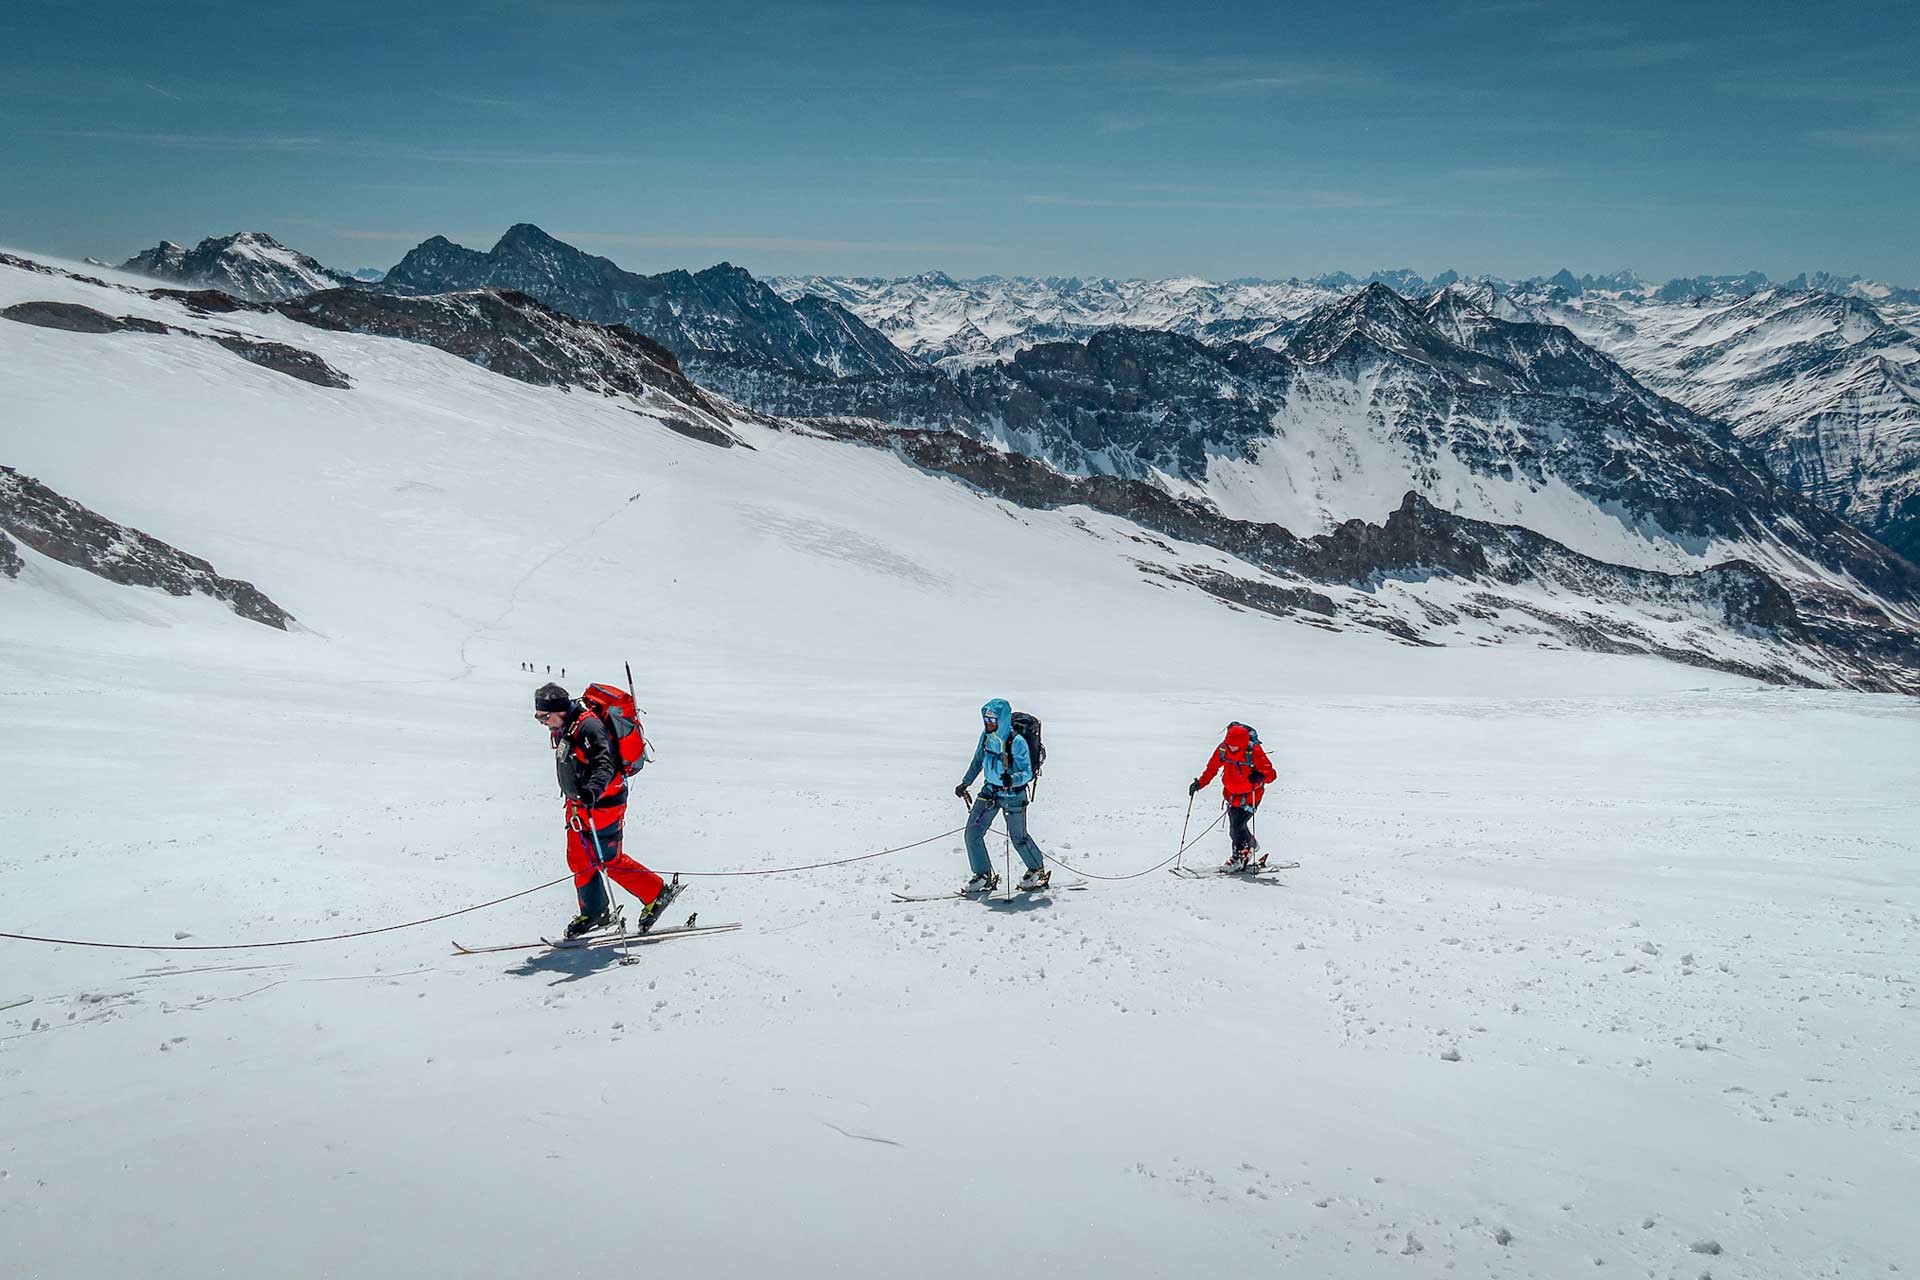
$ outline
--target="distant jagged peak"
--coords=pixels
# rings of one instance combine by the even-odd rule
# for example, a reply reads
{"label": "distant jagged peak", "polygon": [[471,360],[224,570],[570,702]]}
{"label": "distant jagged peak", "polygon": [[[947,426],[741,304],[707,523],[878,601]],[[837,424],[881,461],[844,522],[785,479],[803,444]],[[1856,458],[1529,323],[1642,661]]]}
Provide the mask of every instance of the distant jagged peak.
{"label": "distant jagged peak", "polygon": [[214,288],[251,301],[275,301],[353,284],[352,278],[284,245],[268,233],[255,230],[205,238],[190,250],[168,240],[129,259],[120,269],[198,288]]}
{"label": "distant jagged peak", "polygon": [[1384,283],[1374,282],[1348,297],[1327,305],[1307,319],[1287,344],[1288,353],[1305,362],[1324,361],[1343,351],[1357,354],[1363,346],[1429,364],[1451,364],[1461,357],[1474,358],[1432,325],[1409,300]]}
{"label": "distant jagged peak", "polygon": [[558,240],[535,224],[526,222],[512,224],[500,237],[492,250],[496,253],[521,249],[557,247],[579,252],[575,247]]}

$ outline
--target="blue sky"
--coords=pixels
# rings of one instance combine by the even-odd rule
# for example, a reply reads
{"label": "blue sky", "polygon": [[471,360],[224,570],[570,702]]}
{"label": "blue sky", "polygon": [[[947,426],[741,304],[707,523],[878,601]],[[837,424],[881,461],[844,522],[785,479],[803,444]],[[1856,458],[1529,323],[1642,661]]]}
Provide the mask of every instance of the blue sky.
{"label": "blue sky", "polygon": [[1703,272],[1831,270],[1920,285],[1920,15],[1911,3],[1572,3],[1526,0],[1415,3],[1085,4],[615,3],[611,0],[88,3],[84,0],[5,0],[0,28],[0,245],[117,260],[155,242],[260,228],[338,267],[385,266],[432,233],[485,248],[512,222],[529,221],[639,271],[731,260],[760,272],[1280,276],[1401,266],[1510,274],[1631,267],[1652,278]]}

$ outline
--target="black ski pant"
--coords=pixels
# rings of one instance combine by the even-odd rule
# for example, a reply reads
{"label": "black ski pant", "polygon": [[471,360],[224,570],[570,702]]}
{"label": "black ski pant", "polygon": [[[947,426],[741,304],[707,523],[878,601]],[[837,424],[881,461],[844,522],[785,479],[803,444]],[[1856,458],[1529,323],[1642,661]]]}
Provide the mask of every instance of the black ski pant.
{"label": "black ski pant", "polygon": [[1230,838],[1232,849],[1236,854],[1245,851],[1250,855],[1256,843],[1253,830],[1255,809],[1250,805],[1246,806],[1230,805],[1228,811]]}

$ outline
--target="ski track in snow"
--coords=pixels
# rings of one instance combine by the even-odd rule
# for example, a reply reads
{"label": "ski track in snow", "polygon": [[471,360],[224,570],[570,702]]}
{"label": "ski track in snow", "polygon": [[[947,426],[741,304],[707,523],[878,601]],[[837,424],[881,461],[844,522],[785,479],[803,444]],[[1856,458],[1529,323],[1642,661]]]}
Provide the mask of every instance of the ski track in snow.
{"label": "ski track in snow", "polygon": [[[526,657],[596,679],[632,656],[649,720],[675,747],[639,777],[628,851],[661,870],[743,870],[854,855],[948,828],[982,700],[1000,694],[1044,716],[1050,755],[1031,827],[1044,849],[1097,874],[1135,872],[1174,852],[1190,779],[1230,716],[1255,722],[1284,777],[1259,818],[1265,852],[1303,866],[1262,880],[1144,878],[993,905],[889,899],[965,877],[959,838],[829,872],[693,881],[675,911],[747,927],[665,946],[455,957],[447,949],[550,933],[572,910],[564,887],[425,929],[235,959],[0,944],[0,1255],[17,1275],[528,1274],[594,1252],[716,1275],[1380,1275],[1868,1277],[1915,1269],[1910,1194],[1920,1156],[1920,706],[1902,699],[1778,690],[1651,661],[1517,648],[1418,650],[1225,610],[1194,593],[1146,592],[1129,561],[1058,513],[1020,513],[876,453],[750,429],[757,451],[712,449],[587,398],[510,383],[426,348],[311,330],[268,316],[247,322],[350,373],[352,392],[322,392],[198,345],[0,326],[0,440],[12,466],[259,586],[302,620],[283,636],[209,602],[114,586],[37,557],[1,594],[0,872],[7,929],[152,943],[249,941],[375,926],[452,909],[547,880],[564,868],[546,737],[528,723]],[[574,511],[617,515],[642,491],[644,535],[571,560],[568,523],[528,493],[559,457],[580,474]],[[1225,856],[1216,832],[1188,862]],[[606,593],[579,609],[582,574]]]}

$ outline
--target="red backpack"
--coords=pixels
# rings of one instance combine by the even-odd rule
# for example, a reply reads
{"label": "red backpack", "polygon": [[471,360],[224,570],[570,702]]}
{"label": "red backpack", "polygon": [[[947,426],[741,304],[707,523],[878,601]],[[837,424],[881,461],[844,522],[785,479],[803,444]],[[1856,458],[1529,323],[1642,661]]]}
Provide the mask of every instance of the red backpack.
{"label": "red backpack", "polygon": [[605,723],[613,750],[619,759],[625,776],[631,776],[645,766],[649,753],[635,699],[629,692],[609,684],[593,683],[581,695],[581,702]]}

